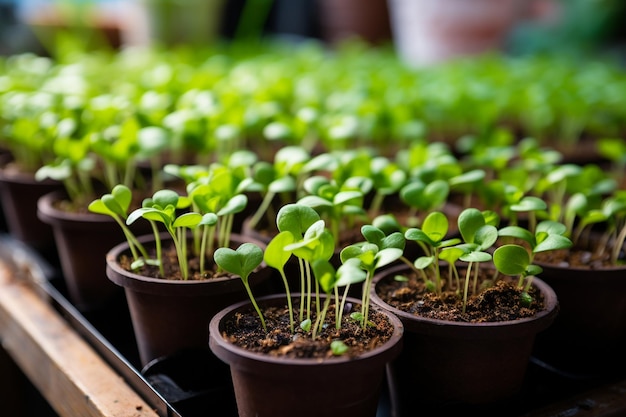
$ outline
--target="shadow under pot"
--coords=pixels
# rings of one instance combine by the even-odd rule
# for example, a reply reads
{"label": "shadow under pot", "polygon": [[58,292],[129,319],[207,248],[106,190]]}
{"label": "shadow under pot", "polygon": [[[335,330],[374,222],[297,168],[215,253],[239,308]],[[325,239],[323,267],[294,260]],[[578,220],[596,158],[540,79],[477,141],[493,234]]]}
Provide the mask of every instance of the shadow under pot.
{"label": "shadow under pot", "polygon": [[[248,322],[247,314],[255,314],[249,300],[225,308],[212,318],[209,328],[209,346],[215,355],[230,366],[239,416],[244,417],[262,416],[283,417],[297,416],[302,417],[376,417],[384,379],[386,365],[398,355],[402,345],[403,326],[396,316],[372,305],[369,311],[380,311],[392,326],[390,337],[380,345],[357,356],[344,355],[338,356],[329,355],[322,358],[295,358],[250,351],[229,341],[227,329],[233,328],[233,322],[242,323],[245,328]],[[285,293],[256,298],[261,311],[267,308],[284,308],[287,302]],[[348,298],[347,305],[354,306],[360,304],[360,300]],[[298,294],[291,295],[295,307],[299,300]],[[267,329],[271,331],[269,320]]]}
{"label": "shadow under pot", "polygon": [[374,277],[370,295],[372,302],[398,316],[405,326],[403,351],[390,367],[390,382],[392,395],[392,407],[398,416],[413,416],[420,411],[449,409],[453,407],[472,407],[478,409],[507,402],[521,392],[536,335],[550,326],[558,312],[558,303],[554,291],[541,280],[534,278],[533,283],[543,297],[544,309],[531,317],[495,322],[463,322],[422,317],[395,307],[383,301],[381,288],[394,280],[396,275],[410,275],[408,266],[401,265],[379,273]]}
{"label": "shadow under pot", "polygon": [[[124,242],[113,247],[106,255],[106,274],[110,281],[124,289],[142,366],[147,365],[152,360],[169,356],[185,349],[207,349],[207,331],[210,319],[223,308],[248,298],[244,285],[239,277],[227,276],[198,280],[190,279],[186,280],[148,277],[124,269],[119,261],[122,256],[131,256],[128,243]],[[249,282],[253,289],[263,288],[271,274],[271,268],[262,265]],[[150,254],[154,248],[154,235],[144,235],[137,238]],[[234,234],[231,237],[231,245],[236,247],[245,242],[252,242],[264,248],[265,244]],[[171,236],[166,232],[161,234],[164,250],[171,242]]]}

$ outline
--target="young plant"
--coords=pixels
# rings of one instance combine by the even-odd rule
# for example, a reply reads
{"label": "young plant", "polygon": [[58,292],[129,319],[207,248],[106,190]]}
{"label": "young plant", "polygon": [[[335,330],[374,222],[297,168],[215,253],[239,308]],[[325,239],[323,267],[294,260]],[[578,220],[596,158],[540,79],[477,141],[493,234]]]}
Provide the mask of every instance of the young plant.
{"label": "young plant", "polygon": [[308,194],[297,201],[298,204],[310,207],[314,209],[319,213],[320,217],[326,221],[334,239],[335,245],[339,244],[341,231],[350,228],[355,221],[355,217],[366,215],[363,206],[363,191],[356,189],[343,189],[334,181],[322,176],[313,176],[304,180],[304,189]]}
{"label": "young plant", "polygon": [[528,293],[532,283],[532,277],[542,273],[542,268],[532,263],[536,253],[554,250],[566,249],[572,246],[572,241],[565,236],[566,228],[562,223],[547,220],[539,223],[535,229],[534,233],[518,226],[507,226],[498,231],[499,236],[517,238],[527,245],[509,243],[498,247],[493,254],[494,265],[498,271],[506,275],[518,276],[518,287],[523,289],[522,300],[527,304],[530,300]]}
{"label": "young plant", "polygon": [[[340,253],[340,257],[344,265],[349,261],[354,259],[358,260],[358,266],[367,273],[366,275],[362,291],[362,313],[361,322],[364,329],[368,323],[370,299],[370,289],[372,280],[376,270],[397,260],[403,255],[405,240],[400,232],[395,232],[386,237],[381,230],[371,225],[366,225],[361,228],[362,235],[366,238],[366,241],[350,245],[344,248]],[[346,286],[346,293],[348,289]]]}
{"label": "young plant", "polygon": [[[189,277],[188,258],[188,250],[186,229],[194,229],[202,222],[203,217],[200,213],[192,212],[186,212],[180,215],[177,214],[177,210],[188,208],[192,204],[188,197],[180,196],[176,191],[164,189],[155,192],[153,196],[144,200],[141,207],[131,212],[126,221],[127,226],[133,223],[141,217],[150,221],[162,223],[171,237],[175,247],[182,279],[186,281]],[[157,258],[159,265],[163,265],[162,255],[158,251]],[[161,241],[157,231],[153,228],[156,240],[160,246]]]}
{"label": "young plant", "polygon": [[[404,259],[405,263],[407,263],[415,269],[422,272],[425,282],[429,283],[428,274],[424,271],[430,270],[434,276],[434,283],[431,285],[437,294],[441,294],[442,290],[442,283],[439,265],[443,249],[460,243],[460,239],[456,238],[447,238],[449,225],[448,219],[442,212],[436,211],[426,216],[422,224],[422,228],[410,228],[404,232],[404,237],[408,240],[414,241],[419,244],[425,255],[416,259],[413,264]],[[449,264],[454,267],[454,261]]]}
{"label": "young plant", "polygon": [[[341,327],[343,312],[350,285],[365,281],[368,278],[366,272],[360,268],[360,262],[355,259],[349,259],[336,269],[329,261],[320,259],[313,262],[312,266],[314,275],[320,286],[326,295],[326,298],[321,312],[317,316],[316,321],[312,328],[312,338],[315,339],[318,332],[322,330],[331,300],[334,291],[335,311],[335,326],[338,330]],[[363,322],[365,327],[367,315],[367,305],[362,305],[362,317],[353,316],[358,313],[353,313],[352,318],[356,318]],[[337,355],[342,353],[339,345],[331,346],[331,351]],[[339,295],[339,287],[345,287],[343,295]]]}
{"label": "young plant", "polygon": [[302,148],[294,146],[282,148],[276,153],[273,164],[265,161],[261,161],[254,165],[253,170],[254,183],[251,189],[260,191],[263,197],[262,201],[250,219],[249,226],[255,228],[264,216],[269,220],[274,218],[274,213],[271,209],[271,204],[276,196],[283,196],[282,201],[286,202],[286,197],[295,194],[303,167],[310,159],[310,155]]}
{"label": "young plant", "polygon": [[111,216],[121,228],[124,234],[132,254],[134,263],[142,258],[148,261],[148,255],[145,249],[137,239],[125,222],[128,217],[128,214],[132,200],[132,192],[128,187],[122,184],[118,184],[112,190],[110,194],[104,194],[102,197],[91,202],[88,207],[89,212]]}
{"label": "young plant", "polygon": [[214,260],[217,265],[224,270],[240,277],[251,302],[257,313],[260,319],[263,329],[267,330],[266,322],[252,292],[249,282],[250,274],[263,262],[263,251],[257,244],[247,242],[242,244],[235,250],[228,248],[218,248],[214,254]]}
{"label": "young plant", "polygon": [[[497,240],[498,236],[498,231],[495,225],[489,222],[498,224],[490,217],[490,213],[486,213],[474,208],[469,208],[462,211],[458,220],[458,225],[462,238],[463,242],[455,247],[461,249],[465,252],[458,259],[461,261],[468,263],[464,282],[462,311],[465,312],[467,304],[467,300],[469,292],[469,283],[473,272],[473,293],[477,293],[477,286],[479,271],[478,263],[492,261],[492,256],[487,250],[492,247]],[[475,266],[474,271],[471,270]]]}
{"label": "young plant", "polygon": [[[281,250],[297,258],[300,272],[301,295],[300,304],[300,323],[310,322],[311,312],[311,304],[313,293],[313,277],[311,267],[312,262],[319,260],[329,260],[334,252],[334,240],[318,213],[312,208],[298,204],[289,204],[282,207],[279,211],[276,219],[276,223],[279,233],[268,243],[271,248],[269,254],[265,256],[273,267],[282,270],[289,257],[280,253]],[[282,275],[286,286],[286,290],[290,291],[283,271]],[[290,316],[293,317],[293,310],[290,305]],[[315,291],[316,297],[320,291]],[[319,307],[319,302],[315,305]]]}

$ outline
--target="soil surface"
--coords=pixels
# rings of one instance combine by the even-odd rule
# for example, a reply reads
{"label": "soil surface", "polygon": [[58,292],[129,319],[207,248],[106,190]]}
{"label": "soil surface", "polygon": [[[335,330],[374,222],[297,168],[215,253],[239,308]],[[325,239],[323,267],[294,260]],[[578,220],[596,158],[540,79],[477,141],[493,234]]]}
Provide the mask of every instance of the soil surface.
{"label": "soil surface", "polygon": [[[535,257],[535,262],[539,263],[548,264],[561,267],[571,267],[588,269],[593,270],[617,267],[613,265],[610,259],[611,254],[610,249],[604,250],[591,250],[585,247],[575,247],[568,249],[544,252],[537,253]],[[626,260],[623,250],[620,255],[621,267]]]}
{"label": "soil surface", "polygon": [[[163,245],[162,254],[164,274],[162,276],[158,266],[149,265],[145,265],[138,269],[132,270],[131,266],[133,259],[127,255],[122,255],[118,261],[123,269],[147,277],[174,280],[184,280],[179,266],[178,259],[174,245],[172,243]],[[187,262],[189,270],[188,280],[203,280],[224,277],[232,277],[231,274],[223,272],[217,273],[217,269],[211,258],[205,259],[205,272],[200,272],[200,261],[199,257],[193,256],[189,256]],[[155,251],[147,249],[151,259],[156,259]],[[188,251],[191,252],[191,248],[192,242],[188,242]]]}
{"label": "soil surface", "polygon": [[[534,286],[529,290],[529,294],[532,298],[532,302],[528,305],[522,302],[522,291],[512,279],[501,275],[495,284],[491,284],[492,270],[479,277],[476,294],[472,292],[472,283],[470,282],[466,308],[464,312],[462,296],[457,293],[454,280],[449,282],[444,276],[444,290],[440,296],[428,289],[423,280],[418,278],[414,273],[404,276],[404,280],[397,280],[393,277],[385,278],[378,283],[376,290],[380,298],[388,304],[402,311],[426,318],[473,323],[514,320],[533,316],[544,309],[544,301],[538,290]],[[465,271],[459,269],[460,277],[464,277]]]}
{"label": "soil surface", "polygon": [[[224,338],[236,345],[251,351],[279,357],[300,358],[317,358],[322,359],[334,356],[329,345],[336,340],[341,340],[349,349],[344,355],[354,357],[373,349],[385,343],[393,335],[394,327],[384,314],[370,310],[369,319],[369,325],[363,328],[360,322],[350,317],[351,313],[360,311],[360,306],[346,303],[340,329],[335,327],[335,311],[332,302],[324,322],[323,329],[313,341],[311,337],[311,332],[303,330],[299,325],[299,300],[294,300],[295,331],[292,335],[289,325],[289,314],[287,305],[275,307],[266,307],[262,309],[268,330],[264,332],[257,314],[252,308],[246,312],[238,314],[225,324]],[[313,326],[316,318],[312,317]],[[314,306],[311,311],[315,312]]]}

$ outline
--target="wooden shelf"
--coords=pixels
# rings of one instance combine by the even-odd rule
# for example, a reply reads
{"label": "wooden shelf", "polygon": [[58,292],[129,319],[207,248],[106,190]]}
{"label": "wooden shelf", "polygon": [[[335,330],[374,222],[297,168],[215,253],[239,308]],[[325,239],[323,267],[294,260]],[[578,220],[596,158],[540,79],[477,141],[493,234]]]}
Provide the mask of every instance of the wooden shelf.
{"label": "wooden shelf", "polygon": [[156,417],[158,414],[83,340],[37,291],[36,286],[29,282],[28,271],[15,271],[12,265],[0,258],[0,338],[2,346],[42,395],[60,416],[107,417]]}

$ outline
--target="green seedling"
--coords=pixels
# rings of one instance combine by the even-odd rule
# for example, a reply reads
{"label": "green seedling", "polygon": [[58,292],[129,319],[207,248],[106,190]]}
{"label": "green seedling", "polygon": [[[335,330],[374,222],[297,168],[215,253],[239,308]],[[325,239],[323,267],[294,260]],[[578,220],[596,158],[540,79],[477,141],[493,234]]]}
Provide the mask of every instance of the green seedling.
{"label": "green seedling", "polygon": [[[186,229],[194,230],[202,221],[202,214],[194,212],[187,212],[177,216],[177,210],[189,207],[191,203],[188,197],[181,196],[176,192],[172,190],[160,190],[155,192],[152,198],[145,199],[141,207],[131,212],[126,221],[128,226],[141,217],[150,221],[162,223],[174,242],[181,274],[184,280],[188,280],[189,274],[187,261],[188,255]],[[160,238],[158,232],[154,229],[155,237],[156,241],[160,243]],[[162,265],[161,255],[158,253],[158,263]]]}
{"label": "green seedling", "polygon": [[254,307],[261,321],[262,327],[266,332],[267,329],[264,317],[256,301],[251,289],[249,282],[250,274],[263,262],[263,250],[255,244],[247,242],[242,244],[235,250],[228,248],[218,248],[214,254],[214,260],[218,266],[226,271],[239,276],[241,278],[250,300]]}

